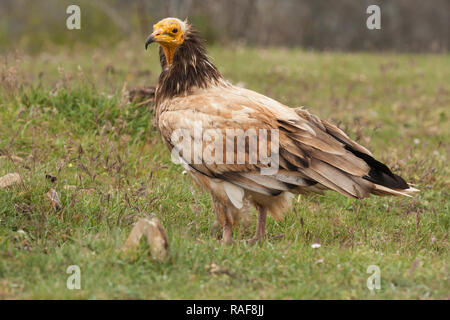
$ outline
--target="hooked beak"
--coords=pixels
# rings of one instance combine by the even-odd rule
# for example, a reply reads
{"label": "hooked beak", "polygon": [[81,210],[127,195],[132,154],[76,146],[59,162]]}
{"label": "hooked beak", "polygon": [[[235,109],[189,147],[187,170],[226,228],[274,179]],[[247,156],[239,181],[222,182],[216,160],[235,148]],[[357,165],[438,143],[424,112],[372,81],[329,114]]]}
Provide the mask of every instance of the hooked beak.
{"label": "hooked beak", "polygon": [[148,45],[149,45],[154,42],[156,41],[156,39],[152,33],[146,40],[145,45],[145,49],[147,50]]}

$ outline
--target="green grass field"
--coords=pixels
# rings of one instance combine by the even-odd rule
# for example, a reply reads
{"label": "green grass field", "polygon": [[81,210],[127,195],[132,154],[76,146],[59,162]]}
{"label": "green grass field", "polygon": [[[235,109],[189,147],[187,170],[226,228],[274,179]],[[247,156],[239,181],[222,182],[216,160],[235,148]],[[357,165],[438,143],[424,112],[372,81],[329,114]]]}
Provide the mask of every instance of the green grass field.
{"label": "green grass field", "polygon": [[[448,272],[450,203],[448,157],[450,149],[450,60],[448,55],[422,55],[319,53],[299,50],[213,47],[209,53],[224,76],[232,82],[260,92],[291,106],[306,106],[311,112],[338,125],[421,191],[415,198],[369,198],[362,201],[350,200],[334,193],[295,198],[295,209],[282,221],[268,220],[267,233],[269,240],[260,246],[249,246],[239,241],[233,246],[223,246],[210,233],[215,218],[208,195],[193,185],[180,166],[173,164],[154,126],[152,107],[127,102],[122,92],[135,86],[155,84],[160,71],[156,46],[146,53],[142,39],[132,39],[113,48],[76,47],[72,50],[52,46],[44,53],[32,55],[16,52],[1,56],[0,76],[0,177],[13,172],[21,174],[24,183],[0,190],[0,299],[108,299],[448,299],[450,295]],[[123,253],[121,249],[135,221],[153,215],[159,218],[169,234],[171,256],[164,262],[154,261],[144,243],[136,253]],[[381,289],[372,293],[366,286],[369,265],[377,265],[381,272]],[[67,290],[68,265],[78,265],[81,270],[81,290]],[[61,197],[62,209],[55,212],[45,195],[53,187]],[[255,218],[250,226],[241,226],[234,234],[235,240],[247,239],[254,233]],[[218,272],[211,272],[211,264],[217,265]],[[312,243],[321,243],[321,248],[311,248]]]}

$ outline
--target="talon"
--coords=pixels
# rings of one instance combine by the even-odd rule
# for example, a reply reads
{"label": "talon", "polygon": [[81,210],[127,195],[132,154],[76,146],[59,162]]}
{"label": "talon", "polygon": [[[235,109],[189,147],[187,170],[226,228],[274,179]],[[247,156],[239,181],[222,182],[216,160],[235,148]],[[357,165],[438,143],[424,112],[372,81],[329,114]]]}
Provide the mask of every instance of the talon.
{"label": "talon", "polygon": [[264,239],[265,238],[263,238],[256,236],[250,239],[245,240],[248,245],[253,245],[257,243],[258,242],[263,243]]}
{"label": "talon", "polygon": [[230,245],[234,244],[234,241],[231,239],[223,239],[219,240],[221,244],[226,245]]}

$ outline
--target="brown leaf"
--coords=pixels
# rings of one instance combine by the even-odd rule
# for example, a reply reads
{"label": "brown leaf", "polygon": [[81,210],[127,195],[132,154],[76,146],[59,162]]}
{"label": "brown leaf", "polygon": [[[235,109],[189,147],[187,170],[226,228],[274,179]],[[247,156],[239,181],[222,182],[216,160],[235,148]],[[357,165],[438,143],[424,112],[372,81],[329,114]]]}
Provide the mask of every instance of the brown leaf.
{"label": "brown leaf", "polygon": [[59,194],[52,188],[47,194],[46,192],[46,196],[51,202],[51,204],[54,210],[58,211],[62,209],[62,206],[60,200]]}

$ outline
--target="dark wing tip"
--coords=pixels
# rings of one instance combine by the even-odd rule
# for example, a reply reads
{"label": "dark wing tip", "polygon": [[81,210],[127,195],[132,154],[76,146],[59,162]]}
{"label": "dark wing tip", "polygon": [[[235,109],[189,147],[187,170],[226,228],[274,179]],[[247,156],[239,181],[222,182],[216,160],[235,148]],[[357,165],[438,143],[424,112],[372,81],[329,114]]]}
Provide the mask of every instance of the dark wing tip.
{"label": "dark wing tip", "polygon": [[370,171],[368,176],[364,176],[363,178],[376,184],[384,186],[389,188],[396,189],[407,189],[410,187],[409,186],[404,179],[397,175],[392,173],[388,174],[384,172],[378,171],[376,169],[372,168]]}
{"label": "dark wing tip", "polygon": [[397,175],[391,172],[391,171],[386,165],[367,154],[356,150],[350,146],[346,144],[345,148],[356,156],[360,158],[366,162],[370,168],[368,175],[363,177],[363,178],[372,182],[389,188],[398,189],[408,189],[409,186],[404,179]]}

